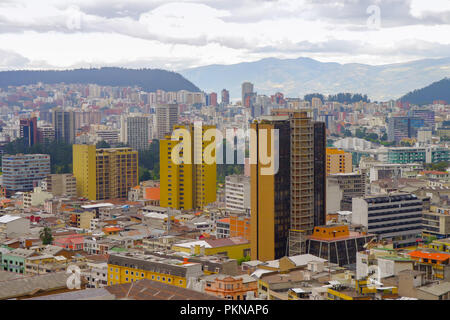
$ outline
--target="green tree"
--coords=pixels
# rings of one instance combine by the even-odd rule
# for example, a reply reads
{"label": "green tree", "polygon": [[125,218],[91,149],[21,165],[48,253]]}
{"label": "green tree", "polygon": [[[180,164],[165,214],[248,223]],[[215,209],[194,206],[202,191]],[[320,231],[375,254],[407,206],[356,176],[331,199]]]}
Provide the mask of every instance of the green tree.
{"label": "green tree", "polygon": [[150,180],[151,180],[153,176],[148,169],[141,166],[139,166],[139,172],[138,170],[139,176],[139,182]]}
{"label": "green tree", "polygon": [[43,227],[45,228],[41,230],[39,235],[42,242],[45,245],[51,244],[53,241],[53,237],[51,231],[52,230],[48,227]]}
{"label": "green tree", "polygon": [[237,261],[238,263],[238,265],[240,265],[244,262],[250,261],[251,259],[251,257],[247,255],[247,256],[239,258]]}

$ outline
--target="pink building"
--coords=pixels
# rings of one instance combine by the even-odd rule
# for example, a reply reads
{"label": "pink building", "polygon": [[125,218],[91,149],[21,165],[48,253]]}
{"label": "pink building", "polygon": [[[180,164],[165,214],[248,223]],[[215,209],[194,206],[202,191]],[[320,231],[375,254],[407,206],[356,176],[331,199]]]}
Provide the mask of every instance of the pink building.
{"label": "pink building", "polygon": [[74,251],[83,250],[84,236],[80,235],[69,235],[71,236],[62,237],[57,239],[53,241],[53,245],[61,247],[66,249],[67,250]]}

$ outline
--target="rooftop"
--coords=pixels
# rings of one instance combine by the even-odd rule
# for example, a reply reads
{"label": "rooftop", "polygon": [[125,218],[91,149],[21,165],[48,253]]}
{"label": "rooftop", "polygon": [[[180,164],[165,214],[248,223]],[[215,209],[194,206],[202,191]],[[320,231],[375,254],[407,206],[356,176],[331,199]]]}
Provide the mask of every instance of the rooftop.
{"label": "rooftop", "polygon": [[450,258],[450,254],[440,253],[432,253],[420,251],[415,251],[408,253],[411,257],[429,259],[439,261],[445,261],[449,259]]}

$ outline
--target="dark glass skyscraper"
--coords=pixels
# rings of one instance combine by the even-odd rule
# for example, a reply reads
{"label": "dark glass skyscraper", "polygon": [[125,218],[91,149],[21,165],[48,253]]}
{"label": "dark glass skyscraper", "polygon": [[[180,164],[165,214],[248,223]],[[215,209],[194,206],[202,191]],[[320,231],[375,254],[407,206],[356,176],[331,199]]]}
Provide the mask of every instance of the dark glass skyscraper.
{"label": "dark glass skyscraper", "polygon": [[37,134],[37,117],[33,117],[29,119],[21,119],[20,122],[20,135],[24,140],[25,145],[30,147],[37,143],[38,139]]}

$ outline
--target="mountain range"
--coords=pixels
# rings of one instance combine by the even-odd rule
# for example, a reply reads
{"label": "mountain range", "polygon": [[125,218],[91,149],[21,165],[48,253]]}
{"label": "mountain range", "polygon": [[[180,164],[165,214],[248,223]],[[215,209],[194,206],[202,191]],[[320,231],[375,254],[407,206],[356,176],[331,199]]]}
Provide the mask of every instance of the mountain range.
{"label": "mountain range", "polygon": [[230,91],[230,96],[234,99],[241,99],[241,82],[251,81],[255,86],[254,90],[260,94],[270,95],[279,91],[290,97],[302,97],[310,93],[334,94],[345,92],[367,94],[372,101],[387,101],[392,99],[396,100],[412,90],[423,88],[431,83],[450,76],[450,57],[439,59],[426,59],[403,63],[382,65],[352,64],[341,64],[333,62],[322,62],[308,58],[288,59],[268,58],[253,62],[247,62],[229,65],[210,65],[178,71],[185,77],[207,92],[219,92],[224,88]]}
{"label": "mountain range", "polygon": [[28,70],[6,71],[0,72],[0,87],[28,85],[40,82],[47,84],[68,83],[95,84],[105,86],[116,86],[120,87],[135,86],[141,87],[144,91],[153,92],[159,89],[167,91],[174,91],[185,90],[195,92],[200,91],[198,87],[178,73],[159,69],[131,69],[111,67],[105,67],[103,68],[79,69],[58,71],[54,70],[45,70],[34,71]]}

